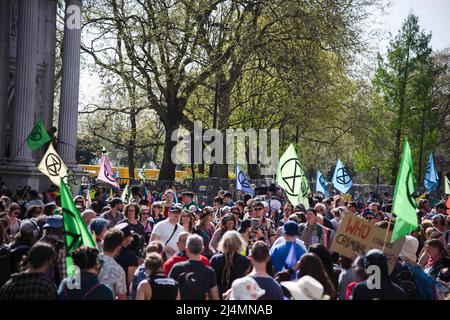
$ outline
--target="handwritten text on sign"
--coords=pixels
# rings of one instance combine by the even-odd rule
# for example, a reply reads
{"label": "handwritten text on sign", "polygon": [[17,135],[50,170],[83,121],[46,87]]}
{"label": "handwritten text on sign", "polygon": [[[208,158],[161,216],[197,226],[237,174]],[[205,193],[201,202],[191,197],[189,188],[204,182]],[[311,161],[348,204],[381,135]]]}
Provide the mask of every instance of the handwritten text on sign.
{"label": "handwritten text on sign", "polygon": [[[357,216],[348,213],[343,219],[340,224],[331,246],[331,251],[335,252],[352,259],[359,254],[363,254],[372,249],[383,249],[383,247],[386,230]],[[384,251],[388,258],[389,270],[391,272],[395,266],[399,254],[402,248],[405,239],[403,238],[393,243],[389,243],[391,236],[391,231],[388,236],[386,246]]]}

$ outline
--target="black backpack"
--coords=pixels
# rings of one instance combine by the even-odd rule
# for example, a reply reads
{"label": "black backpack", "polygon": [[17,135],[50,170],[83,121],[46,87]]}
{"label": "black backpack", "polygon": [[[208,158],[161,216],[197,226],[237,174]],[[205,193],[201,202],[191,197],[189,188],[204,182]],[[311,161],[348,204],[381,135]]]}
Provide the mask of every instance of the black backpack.
{"label": "black backpack", "polygon": [[411,273],[406,267],[402,267],[401,271],[392,279],[394,283],[395,283],[402,288],[405,292],[408,300],[420,300],[420,296],[415,282]]}
{"label": "black backpack", "polygon": [[177,280],[179,287],[181,295],[181,299],[188,300],[204,300],[206,296],[207,290],[202,284],[202,280],[200,275],[196,273],[189,270],[181,273],[176,280]]}
{"label": "black backpack", "polygon": [[0,271],[1,269],[0,276],[0,288],[8,281],[11,275],[11,251],[9,247],[5,246],[1,245],[3,246],[0,246]]}

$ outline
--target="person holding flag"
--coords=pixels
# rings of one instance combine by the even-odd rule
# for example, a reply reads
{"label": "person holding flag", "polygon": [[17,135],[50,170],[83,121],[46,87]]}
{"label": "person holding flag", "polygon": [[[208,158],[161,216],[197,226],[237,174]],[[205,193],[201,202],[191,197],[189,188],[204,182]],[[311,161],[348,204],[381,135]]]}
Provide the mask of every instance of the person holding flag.
{"label": "person holding flag", "polygon": [[73,260],[74,265],[78,267],[78,278],[74,279],[79,283],[72,283],[71,277],[67,278],[62,281],[58,290],[58,300],[114,300],[114,295],[111,289],[106,284],[101,284],[98,278],[100,267],[99,253],[97,249],[92,247],[82,246],[72,252],[71,257]]}

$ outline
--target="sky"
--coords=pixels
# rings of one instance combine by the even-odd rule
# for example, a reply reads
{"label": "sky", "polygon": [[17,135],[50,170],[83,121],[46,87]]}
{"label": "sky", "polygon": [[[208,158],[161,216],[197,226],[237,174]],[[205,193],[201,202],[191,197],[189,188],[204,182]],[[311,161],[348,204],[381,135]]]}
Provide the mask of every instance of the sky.
{"label": "sky", "polygon": [[[427,33],[431,31],[432,33],[431,44],[433,50],[441,50],[450,47],[450,0],[391,0],[391,6],[386,11],[387,14],[381,17],[381,21],[385,30],[391,33],[392,37],[396,35],[400,29],[403,22],[410,11],[419,17],[419,24]],[[388,41],[384,42],[380,42],[380,51],[384,51],[384,47],[387,45]]]}
{"label": "sky", "polygon": [[[435,50],[441,50],[446,48],[450,48],[450,0],[391,0],[391,6],[386,9],[384,13],[375,18],[384,35],[375,45],[375,50],[385,54],[390,39],[391,39],[397,34],[401,27],[402,23],[411,11],[419,17],[419,25],[427,32],[432,32],[431,47]],[[95,73],[93,74],[83,69],[81,73],[80,90],[80,105],[84,105],[95,102],[99,95],[101,86],[99,77]]]}

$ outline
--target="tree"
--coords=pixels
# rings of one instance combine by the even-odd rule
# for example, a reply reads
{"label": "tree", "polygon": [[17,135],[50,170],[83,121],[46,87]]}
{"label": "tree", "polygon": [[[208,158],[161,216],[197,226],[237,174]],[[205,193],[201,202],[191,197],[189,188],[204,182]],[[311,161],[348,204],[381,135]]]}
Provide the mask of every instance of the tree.
{"label": "tree", "polygon": [[[302,113],[318,90],[327,91],[326,77],[319,81],[319,73],[327,70],[315,67],[315,63],[325,66],[320,60],[343,66],[351,62],[350,54],[361,49],[361,23],[368,15],[369,7],[379,4],[381,0],[360,0],[349,2],[305,2],[301,1],[215,0],[136,0],[86,0],[85,27],[89,27],[89,36],[85,38],[82,49],[103,69],[121,78],[129,91],[127,82],[133,82],[136,91],[145,94],[147,107],[155,110],[165,129],[164,147],[160,180],[174,180],[175,166],[171,158],[171,152],[176,143],[172,139],[172,133],[182,126],[192,131],[193,121],[200,114],[212,114],[212,126],[224,131],[232,126],[233,110],[238,114],[243,102],[236,98],[237,86],[253,85],[244,78],[246,72],[259,72],[268,76],[269,82],[284,81],[284,87],[280,89],[285,98],[293,93],[288,90],[297,86],[294,96],[298,98],[295,103],[275,111],[281,116],[274,122],[288,131],[293,125],[298,137],[302,134],[298,127],[296,114]],[[213,111],[200,111],[190,102],[200,90],[208,93],[209,102],[206,107]],[[226,166],[218,166],[212,175],[227,176]],[[273,105],[282,106],[277,100]],[[136,93],[127,92],[130,97]],[[256,86],[265,82],[260,80]],[[299,81],[304,84],[297,87]]]}
{"label": "tree", "polygon": [[[162,145],[160,130],[160,124],[155,114],[150,112],[144,102],[139,97],[132,81],[119,77],[121,78],[114,78],[115,82],[108,80],[103,89],[103,98],[98,104],[92,103],[85,106],[79,113],[84,116],[83,126],[87,134],[87,139],[95,137],[107,142],[115,149],[121,149],[125,151],[127,155],[127,161],[129,173],[129,177],[133,179],[136,165],[136,153],[140,150],[145,150],[149,148],[156,148],[153,154],[157,155],[157,148]],[[127,83],[124,87],[123,82]]]}
{"label": "tree", "polygon": [[[229,2],[223,0],[159,1],[141,0],[134,1],[122,0],[89,1],[85,13],[86,24],[94,36],[83,44],[82,50],[91,56],[96,64],[120,77],[126,72],[129,79],[133,79],[135,86],[145,92],[149,108],[154,109],[165,127],[165,136],[162,164],[159,180],[175,180],[175,166],[171,158],[171,152],[176,143],[172,139],[172,133],[179,128],[181,123],[185,121],[184,110],[187,102],[192,94],[227,58],[232,48],[226,51],[224,55],[216,56],[214,61],[205,63],[205,53],[200,43],[206,38],[203,33],[210,28],[219,4]],[[128,69],[120,68],[123,63]],[[133,65],[133,71],[129,70]]]}
{"label": "tree", "polygon": [[[431,89],[433,85],[434,73],[431,57],[432,51],[430,44],[431,34],[426,33],[420,29],[417,16],[409,14],[403,24],[399,33],[389,45],[386,61],[378,54],[378,65],[374,81],[375,87],[382,93],[385,105],[396,113],[396,119],[391,124],[391,130],[395,132],[395,141],[391,166],[392,170],[391,183],[395,184],[401,153],[401,140],[407,134],[414,139],[417,137],[417,130],[414,130],[417,126],[418,115],[410,109],[414,107],[418,109],[431,109],[432,100],[431,97]],[[407,126],[408,122],[417,124]],[[412,145],[418,145],[412,142]]]}
{"label": "tree", "polygon": [[437,135],[435,159],[438,167],[444,176],[450,172],[450,95],[450,48],[434,53],[433,60],[439,72],[435,79],[433,91],[433,98],[435,107],[439,110],[436,128],[437,130]]}

